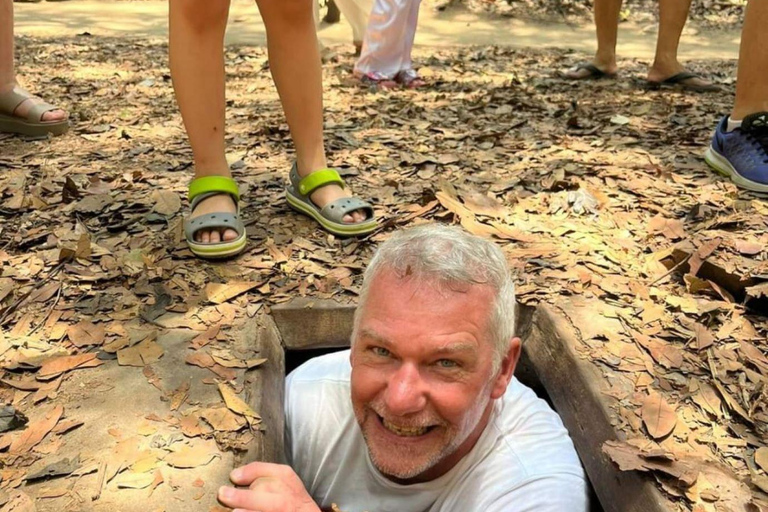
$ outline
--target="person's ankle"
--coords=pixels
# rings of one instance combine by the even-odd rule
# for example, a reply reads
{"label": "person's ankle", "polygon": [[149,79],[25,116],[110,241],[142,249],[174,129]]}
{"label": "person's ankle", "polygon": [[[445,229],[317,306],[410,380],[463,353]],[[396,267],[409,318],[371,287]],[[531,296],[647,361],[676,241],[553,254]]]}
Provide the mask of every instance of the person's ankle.
{"label": "person's ankle", "polygon": [[616,68],[616,56],[615,52],[610,52],[598,51],[593,58],[593,62],[599,69]]}
{"label": "person's ankle", "polygon": [[14,80],[0,80],[0,94],[6,93],[18,86],[18,83]]}
{"label": "person's ankle", "polygon": [[653,62],[650,67],[650,71],[673,72],[681,69],[685,67],[677,60],[677,56],[674,54],[656,54]]}
{"label": "person's ankle", "polygon": [[758,103],[747,105],[735,105],[728,119],[742,120],[749,115],[761,112],[768,112],[768,102],[763,103]]}
{"label": "person's ankle", "polygon": [[297,168],[299,175],[303,177],[308,175],[318,170],[327,168],[328,166],[327,161],[324,155],[306,159],[297,158]]}

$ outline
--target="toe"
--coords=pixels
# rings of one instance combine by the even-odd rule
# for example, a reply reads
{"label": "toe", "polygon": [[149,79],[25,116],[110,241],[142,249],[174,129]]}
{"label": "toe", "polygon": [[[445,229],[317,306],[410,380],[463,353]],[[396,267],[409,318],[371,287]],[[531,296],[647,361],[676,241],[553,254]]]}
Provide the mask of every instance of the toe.
{"label": "toe", "polygon": [[64,110],[59,109],[44,113],[41,120],[48,122],[62,121],[67,119],[68,115]]}
{"label": "toe", "polygon": [[210,232],[206,231],[205,230],[202,234],[201,239],[202,237],[202,243],[210,243]]}
{"label": "toe", "polygon": [[224,231],[223,238],[224,241],[230,241],[234,240],[238,237],[238,233],[234,230],[232,229],[228,229]]}
{"label": "toe", "polygon": [[210,233],[210,242],[213,243],[219,243],[221,240],[221,234],[219,230],[212,230]]}

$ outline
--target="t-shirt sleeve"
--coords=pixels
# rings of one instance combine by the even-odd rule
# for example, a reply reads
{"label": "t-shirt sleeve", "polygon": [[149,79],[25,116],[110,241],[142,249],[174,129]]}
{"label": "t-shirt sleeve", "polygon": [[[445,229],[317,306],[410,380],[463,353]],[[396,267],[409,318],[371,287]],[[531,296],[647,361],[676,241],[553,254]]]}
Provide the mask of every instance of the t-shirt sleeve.
{"label": "t-shirt sleeve", "polygon": [[487,507],[483,508],[483,512],[587,512],[589,508],[589,495],[585,479],[575,474],[565,473],[567,474],[549,474],[545,476],[532,478],[513,490],[491,502]]}
{"label": "t-shirt sleeve", "polygon": [[287,376],[285,384],[285,429],[284,436],[286,462],[299,474],[306,486],[315,479],[327,441],[338,429],[344,410],[344,404],[349,401],[348,372],[348,357],[343,353],[337,353],[310,360]]}

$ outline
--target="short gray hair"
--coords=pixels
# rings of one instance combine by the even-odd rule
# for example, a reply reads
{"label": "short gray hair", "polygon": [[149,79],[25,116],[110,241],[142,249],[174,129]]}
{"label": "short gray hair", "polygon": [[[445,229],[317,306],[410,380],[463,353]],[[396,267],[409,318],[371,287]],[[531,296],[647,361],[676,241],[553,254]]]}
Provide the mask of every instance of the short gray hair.
{"label": "short gray hair", "polygon": [[384,269],[390,270],[400,277],[406,276],[439,285],[480,285],[489,286],[496,292],[489,325],[489,329],[494,347],[494,374],[499,369],[501,362],[507,351],[515,330],[515,289],[504,254],[494,243],[470,234],[460,228],[438,224],[426,224],[397,232],[379,247],[366,269],[354,322],[353,343],[356,338],[362,313],[365,307],[370,287],[375,277]]}

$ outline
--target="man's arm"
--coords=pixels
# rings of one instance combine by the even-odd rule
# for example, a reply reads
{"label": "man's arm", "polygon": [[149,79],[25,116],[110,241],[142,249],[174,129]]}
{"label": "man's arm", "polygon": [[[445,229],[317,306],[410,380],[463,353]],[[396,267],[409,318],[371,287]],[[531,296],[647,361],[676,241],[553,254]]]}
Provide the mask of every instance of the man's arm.
{"label": "man's arm", "polygon": [[218,497],[222,504],[234,509],[243,511],[276,512],[292,511],[297,512],[320,512],[319,508],[314,502],[296,473],[288,466],[262,462],[255,462],[233,470],[229,477],[237,486],[248,486],[248,489],[239,489],[232,487],[224,486],[219,489]]}

